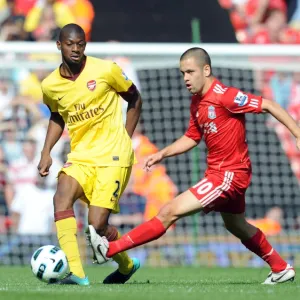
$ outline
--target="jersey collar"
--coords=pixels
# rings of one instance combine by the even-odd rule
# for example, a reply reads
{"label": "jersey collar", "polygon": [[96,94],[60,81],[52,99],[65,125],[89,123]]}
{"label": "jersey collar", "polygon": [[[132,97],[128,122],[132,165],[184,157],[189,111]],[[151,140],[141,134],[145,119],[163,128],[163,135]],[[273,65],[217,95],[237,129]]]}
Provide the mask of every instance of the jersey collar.
{"label": "jersey collar", "polygon": [[58,69],[59,73],[61,77],[71,81],[75,81],[80,75],[84,69],[86,64],[87,58],[86,56],[84,60],[84,61],[78,74],[76,74],[73,76],[63,76],[60,71],[61,64],[60,67]]}
{"label": "jersey collar", "polygon": [[220,82],[215,78],[212,83],[211,85],[205,94],[200,97],[202,99],[209,95],[212,91],[216,84]]}

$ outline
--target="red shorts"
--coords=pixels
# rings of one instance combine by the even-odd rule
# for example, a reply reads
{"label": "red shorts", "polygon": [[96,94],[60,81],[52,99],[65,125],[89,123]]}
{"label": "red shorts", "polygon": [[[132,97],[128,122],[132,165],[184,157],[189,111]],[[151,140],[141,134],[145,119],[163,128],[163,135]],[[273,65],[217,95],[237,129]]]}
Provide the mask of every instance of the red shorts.
{"label": "red shorts", "polygon": [[245,213],[245,193],[251,181],[251,172],[242,172],[220,171],[206,171],[205,176],[201,181],[189,189],[194,194],[201,204],[205,213],[209,213],[211,211],[223,212],[236,214]]}

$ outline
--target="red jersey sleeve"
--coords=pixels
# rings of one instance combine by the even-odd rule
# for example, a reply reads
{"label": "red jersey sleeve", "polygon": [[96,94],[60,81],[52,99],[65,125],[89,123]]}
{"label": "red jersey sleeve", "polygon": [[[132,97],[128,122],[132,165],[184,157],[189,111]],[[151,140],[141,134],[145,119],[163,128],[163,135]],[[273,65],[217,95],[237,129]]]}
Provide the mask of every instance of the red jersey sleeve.
{"label": "red jersey sleeve", "polygon": [[188,128],[186,132],[185,131],[185,136],[186,136],[192,139],[198,143],[200,142],[202,137],[202,133],[196,117],[197,111],[197,107],[191,106],[190,113],[190,119]]}
{"label": "red jersey sleeve", "polygon": [[243,92],[236,88],[230,87],[229,87],[226,92],[222,95],[220,101],[223,106],[228,110],[233,113],[261,113],[262,111],[261,104],[262,106],[262,96],[258,96],[248,93]]}

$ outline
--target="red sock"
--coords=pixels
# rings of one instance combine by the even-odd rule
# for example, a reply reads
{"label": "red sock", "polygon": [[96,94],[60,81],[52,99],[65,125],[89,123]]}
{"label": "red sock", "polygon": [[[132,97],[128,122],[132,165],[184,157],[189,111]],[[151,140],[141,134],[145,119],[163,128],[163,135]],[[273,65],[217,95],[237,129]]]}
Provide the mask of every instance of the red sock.
{"label": "red sock", "polygon": [[118,253],[122,252],[129,249],[133,248],[151,241],[157,239],[163,235],[166,231],[166,229],[162,223],[158,218],[154,217],[154,218],[138,226],[123,236],[119,239],[115,241],[109,242],[109,249],[107,253],[107,257],[111,257]]}
{"label": "red sock", "polygon": [[269,243],[266,238],[263,232],[259,229],[258,229],[255,235],[251,238],[247,240],[242,242],[248,249],[256,254],[260,257],[266,262],[270,265],[272,272],[273,272],[277,273],[282,271],[286,268],[287,264],[281,257],[277,252]]}

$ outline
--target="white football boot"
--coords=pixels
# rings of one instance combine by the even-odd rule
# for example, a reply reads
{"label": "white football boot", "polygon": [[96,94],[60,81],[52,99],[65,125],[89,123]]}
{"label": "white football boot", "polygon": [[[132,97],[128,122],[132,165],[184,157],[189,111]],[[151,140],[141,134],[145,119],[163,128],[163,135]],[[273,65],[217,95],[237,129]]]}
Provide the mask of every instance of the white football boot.
{"label": "white football boot", "polygon": [[89,244],[92,248],[94,255],[94,262],[99,264],[103,264],[111,260],[111,258],[106,257],[106,254],[109,248],[109,243],[106,237],[102,237],[98,235],[95,229],[92,225],[89,225],[87,230],[86,233],[87,239],[89,242]]}
{"label": "white football boot", "polygon": [[290,281],[294,281],[295,276],[295,272],[294,268],[290,265],[288,264],[285,270],[282,271],[277,273],[273,272],[271,272],[269,273],[267,279],[261,284],[272,285],[273,285]]}

